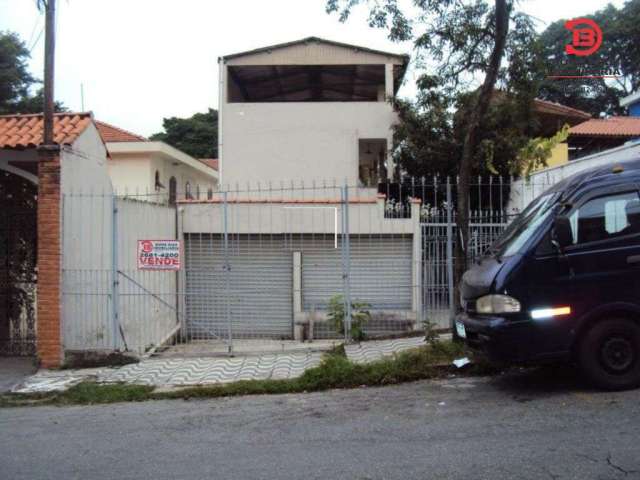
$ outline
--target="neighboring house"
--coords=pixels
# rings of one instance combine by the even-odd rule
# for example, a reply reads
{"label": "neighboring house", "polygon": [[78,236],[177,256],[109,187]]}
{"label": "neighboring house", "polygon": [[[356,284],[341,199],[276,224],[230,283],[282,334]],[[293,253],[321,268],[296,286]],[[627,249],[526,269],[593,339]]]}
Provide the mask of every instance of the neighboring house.
{"label": "neighboring house", "polygon": [[204,161],[198,160],[163,142],[153,141],[98,120],[97,126],[107,147],[109,155],[109,173],[115,190],[118,194],[137,195],[141,198],[163,200],[173,203],[177,197],[191,199],[210,198],[218,186],[218,173],[211,158]]}
{"label": "neighboring house", "polygon": [[620,99],[620,106],[628,108],[629,116],[615,116],[598,119],[590,119],[571,128],[568,141],[570,161],[576,159],[621,146],[630,142],[636,142],[640,140],[640,91]]}
{"label": "neighboring house", "polygon": [[334,179],[354,185],[375,187],[380,179],[388,179],[394,170],[389,154],[392,143],[392,127],[396,119],[392,101],[402,81],[409,60],[407,56],[310,37],[305,39],[220,57],[219,151],[221,183],[229,185],[255,183],[279,185],[282,181],[320,182]]}
{"label": "neighboring house", "polygon": [[[572,127],[592,118],[589,113],[557,103],[539,99],[535,99],[533,106],[534,115],[539,125],[540,131],[540,136],[548,138],[553,136],[566,125]],[[567,143],[563,142],[556,146],[552,151],[545,168],[561,165],[569,161],[569,148]]]}
{"label": "neighboring house", "polygon": [[621,146],[629,142],[640,139],[640,117],[631,117],[616,116],[602,119],[592,119],[575,126],[570,129],[568,141],[569,151],[569,159],[573,160]]}
{"label": "neighboring house", "polygon": [[[76,318],[81,322],[85,320],[86,311],[79,313],[77,299],[63,294],[65,287],[72,289],[81,283],[90,283],[86,276],[81,279],[64,276],[64,271],[106,268],[112,263],[111,249],[106,244],[107,233],[104,225],[110,225],[105,214],[113,209],[110,200],[94,202],[89,198],[82,197],[82,209],[76,209],[75,219],[69,216],[70,203],[63,200],[69,192],[96,191],[111,194],[111,185],[107,171],[107,151],[90,113],[61,113],[54,116],[53,145],[41,148],[43,133],[43,118],[41,114],[0,116],[0,230],[0,262],[3,266],[0,279],[0,354],[37,355],[44,367],[58,367],[62,360],[63,325],[72,325],[62,319]],[[84,224],[91,229],[91,235],[81,235],[78,228]]]}

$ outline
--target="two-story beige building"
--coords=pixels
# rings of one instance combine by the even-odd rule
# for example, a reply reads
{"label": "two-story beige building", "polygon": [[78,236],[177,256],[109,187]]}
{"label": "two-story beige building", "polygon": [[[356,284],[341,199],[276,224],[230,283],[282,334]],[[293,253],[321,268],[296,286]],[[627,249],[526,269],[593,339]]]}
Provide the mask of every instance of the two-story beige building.
{"label": "two-story beige building", "polygon": [[392,127],[396,119],[392,101],[402,81],[409,60],[408,56],[368,49],[313,37],[226,56],[219,58],[220,75],[219,133],[220,182],[229,185],[260,182],[264,184],[286,181],[303,181],[307,184],[334,179],[353,185],[375,186],[380,178],[386,179],[393,170],[389,154],[392,143]]}

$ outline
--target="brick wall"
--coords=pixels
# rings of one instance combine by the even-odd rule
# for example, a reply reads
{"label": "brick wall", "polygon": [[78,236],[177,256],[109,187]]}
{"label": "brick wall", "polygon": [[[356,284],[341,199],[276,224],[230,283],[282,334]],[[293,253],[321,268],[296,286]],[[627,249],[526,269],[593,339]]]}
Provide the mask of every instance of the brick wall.
{"label": "brick wall", "polygon": [[60,153],[58,149],[39,149],[37,220],[38,243],[37,250],[38,275],[37,296],[37,354],[42,367],[49,368],[60,366],[62,360],[61,317],[61,206],[60,177]]}

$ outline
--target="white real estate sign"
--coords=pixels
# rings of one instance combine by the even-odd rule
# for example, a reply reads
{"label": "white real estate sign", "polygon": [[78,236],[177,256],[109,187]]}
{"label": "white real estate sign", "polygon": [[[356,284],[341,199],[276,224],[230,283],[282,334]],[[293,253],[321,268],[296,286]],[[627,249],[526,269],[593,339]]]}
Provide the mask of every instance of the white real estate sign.
{"label": "white real estate sign", "polygon": [[137,265],[139,270],[179,270],[181,267],[181,246],[179,240],[138,240],[137,245]]}

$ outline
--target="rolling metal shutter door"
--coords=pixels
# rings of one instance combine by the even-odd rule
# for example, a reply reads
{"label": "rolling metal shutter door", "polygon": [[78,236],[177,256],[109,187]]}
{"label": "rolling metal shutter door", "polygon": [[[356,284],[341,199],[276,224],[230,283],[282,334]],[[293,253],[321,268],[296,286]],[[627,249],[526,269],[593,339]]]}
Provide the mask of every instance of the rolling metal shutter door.
{"label": "rolling metal shutter door", "polygon": [[[410,310],[412,303],[412,236],[352,236],[350,241],[351,251],[351,296],[353,301],[363,301],[370,304],[373,310]],[[299,248],[302,253],[302,284],[303,306],[304,311],[324,310],[331,296],[343,293],[341,250],[334,248],[333,238],[324,237],[319,239],[304,238]]]}
{"label": "rolling metal shutter door", "polygon": [[[229,298],[234,338],[262,337],[267,338],[291,338],[293,329],[292,282],[293,261],[291,251],[284,248],[283,236],[268,236],[232,235],[230,239],[230,275]],[[186,308],[188,332],[191,338],[209,338],[213,336],[221,336],[226,338],[228,325],[226,317],[226,285],[225,281],[223,235],[190,234],[185,236],[186,276]]]}

